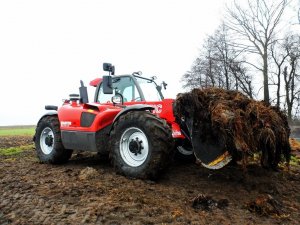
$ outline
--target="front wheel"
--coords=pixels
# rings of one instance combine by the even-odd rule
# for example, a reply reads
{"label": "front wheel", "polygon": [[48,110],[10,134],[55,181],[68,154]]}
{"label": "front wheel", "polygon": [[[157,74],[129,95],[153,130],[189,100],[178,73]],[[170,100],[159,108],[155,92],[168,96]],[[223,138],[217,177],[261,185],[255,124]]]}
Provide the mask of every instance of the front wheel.
{"label": "front wheel", "polygon": [[167,125],[166,121],[159,118],[149,112],[143,111],[131,111],[120,117],[113,127],[111,134],[111,144],[112,148],[110,154],[111,159],[114,166],[118,172],[128,177],[146,179],[156,179],[162,170],[166,168],[172,158],[173,150],[173,142],[171,128]]}
{"label": "front wheel", "polygon": [[36,129],[36,133],[34,138],[37,156],[41,162],[46,163],[58,164],[63,163],[68,161],[72,154],[72,150],[68,150],[63,147],[61,139],[60,127],[58,118],[55,116],[46,116],[40,120],[38,124]]}

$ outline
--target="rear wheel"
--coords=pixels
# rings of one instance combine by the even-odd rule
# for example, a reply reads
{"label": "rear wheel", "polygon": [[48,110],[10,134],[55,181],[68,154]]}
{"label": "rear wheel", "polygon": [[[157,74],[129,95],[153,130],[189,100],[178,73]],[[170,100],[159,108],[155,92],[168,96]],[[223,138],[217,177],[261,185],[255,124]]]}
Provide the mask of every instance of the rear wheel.
{"label": "rear wheel", "polygon": [[51,163],[56,164],[63,163],[68,161],[72,154],[72,150],[68,150],[64,148],[62,144],[61,137],[59,122],[58,118],[55,116],[46,116],[40,120],[38,124],[36,129],[35,140],[36,153],[40,161],[44,163]]}
{"label": "rear wheel", "polygon": [[191,163],[196,161],[191,143],[186,139],[182,139],[184,140],[176,140],[176,144],[175,159],[181,162],[188,163],[192,162]]}
{"label": "rear wheel", "polygon": [[131,111],[126,114],[121,116],[115,124],[111,133],[111,150],[110,155],[113,164],[117,171],[122,174],[129,177],[145,179],[156,179],[161,171],[167,167],[172,158],[173,150],[173,142],[171,128],[167,125],[166,121],[159,118],[149,112],[143,111]]}

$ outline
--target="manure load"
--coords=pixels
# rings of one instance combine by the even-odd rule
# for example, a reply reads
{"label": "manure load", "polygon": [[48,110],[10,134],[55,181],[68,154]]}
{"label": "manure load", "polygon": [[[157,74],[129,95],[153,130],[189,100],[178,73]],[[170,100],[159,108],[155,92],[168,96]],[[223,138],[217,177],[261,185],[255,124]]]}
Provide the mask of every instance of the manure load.
{"label": "manure load", "polygon": [[178,94],[174,106],[174,114],[178,123],[185,124],[190,136],[196,158],[199,159],[204,166],[211,169],[218,169],[228,164],[231,160],[238,161],[242,160],[244,166],[246,166],[246,160],[247,156],[259,152],[261,153],[261,165],[265,168],[269,168],[276,169],[283,156],[289,164],[291,150],[289,142],[290,129],[288,125],[288,121],[286,116],[279,108],[268,105],[262,101],[257,101],[249,98],[243,94],[237,91],[232,91],[216,88],[208,88],[206,89],[195,89],[187,93]]}

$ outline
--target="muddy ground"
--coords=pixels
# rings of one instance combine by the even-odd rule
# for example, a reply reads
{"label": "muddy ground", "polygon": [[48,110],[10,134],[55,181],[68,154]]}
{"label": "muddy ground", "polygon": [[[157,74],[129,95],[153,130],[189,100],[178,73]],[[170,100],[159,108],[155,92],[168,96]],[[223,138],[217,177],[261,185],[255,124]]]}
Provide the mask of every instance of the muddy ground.
{"label": "muddy ground", "polygon": [[[37,161],[33,148],[18,155],[6,156],[0,156],[0,224],[299,224],[300,212],[300,168],[293,166],[290,172],[283,170],[278,172],[266,171],[256,164],[248,165],[248,173],[245,178],[240,166],[229,166],[217,171],[211,171],[194,164],[184,164],[175,162],[157,182],[128,179],[115,173],[108,160],[92,154],[73,154],[72,158],[68,164],[58,166],[41,164]],[[31,143],[30,137],[22,137],[18,139],[14,137],[0,137],[0,148],[21,144]]]}

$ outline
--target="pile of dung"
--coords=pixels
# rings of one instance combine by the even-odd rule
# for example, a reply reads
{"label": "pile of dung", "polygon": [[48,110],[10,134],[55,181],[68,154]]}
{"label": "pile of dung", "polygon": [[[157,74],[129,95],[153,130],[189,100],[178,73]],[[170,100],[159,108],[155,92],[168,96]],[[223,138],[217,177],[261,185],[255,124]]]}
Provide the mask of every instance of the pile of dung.
{"label": "pile of dung", "polygon": [[199,209],[203,211],[209,211],[215,208],[223,209],[229,205],[229,201],[226,199],[214,200],[211,196],[207,196],[202,194],[200,194],[192,200],[192,207],[196,209]]}
{"label": "pile of dung", "polygon": [[276,169],[278,164],[281,160],[283,155],[288,163],[290,159],[290,147],[289,140],[290,130],[286,115],[278,108],[259,101],[254,100],[237,91],[232,91],[216,88],[208,88],[206,89],[195,89],[187,93],[179,94],[175,100],[174,109],[174,114],[178,122],[182,124],[182,122],[186,123],[191,136],[196,131],[200,133],[200,141],[204,142],[213,143],[218,139],[223,140],[224,146],[236,161],[247,158],[245,157],[257,152],[261,152],[261,163],[263,167]]}
{"label": "pile of dung", "polygon": [[268,215],[279,217],[287,217],[288,215],[284,213],[283,207],[281,203],[280,203],[276,200],[270,195],[260,195],[262,196],[258,196],[254,201],[251,201],[246,204],[246,208],[251,212],[253,212],[261,216],[270,216]]}

